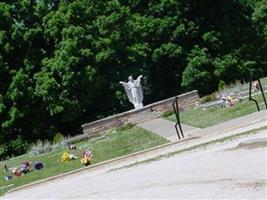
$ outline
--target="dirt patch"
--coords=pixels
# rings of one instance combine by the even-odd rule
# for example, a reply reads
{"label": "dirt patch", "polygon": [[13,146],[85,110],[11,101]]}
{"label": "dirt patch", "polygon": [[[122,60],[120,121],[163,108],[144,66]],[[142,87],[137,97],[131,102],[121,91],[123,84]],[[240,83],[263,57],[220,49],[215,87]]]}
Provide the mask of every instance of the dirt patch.
{"label": "dirt patch", "polygon": [[241,145],[237,146],[238,149],[249,149],[262,148],[266,148],[267,146],[267,144],[265,143],[255,143],[255,144]]}
{"label": "dirt patch", "polygon": [[250,188],[255,189],[262,188],[267,186],[267,181],[265,180],[259,180],[255,181],[247,182],[240,183],[236,183],[235,185],[241,188]]}
{"label": "dirt patch", "polygon": [[249,149],[262,148],[266,148],[267,146],[267,138],[262,138],[255,140],[251,140],[239,143],[236,147],[227,149],[225,151],[237,150],[244,149]]}

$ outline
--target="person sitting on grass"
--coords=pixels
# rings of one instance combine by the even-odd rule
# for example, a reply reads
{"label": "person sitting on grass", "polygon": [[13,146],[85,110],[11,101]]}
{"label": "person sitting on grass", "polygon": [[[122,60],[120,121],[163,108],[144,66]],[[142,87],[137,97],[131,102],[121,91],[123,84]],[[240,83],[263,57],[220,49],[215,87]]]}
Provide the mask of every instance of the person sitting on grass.
{"label": "person sitting on grass", "polygon": [[[220,95],[219,99],[220,98],[218,102],[218,104],[222,107],[220,108],[225,108],[226,99],[227,99],[225,95],[221,94],[223,95]],[[217,98],[218,98],[218,97],[217,96]]]}

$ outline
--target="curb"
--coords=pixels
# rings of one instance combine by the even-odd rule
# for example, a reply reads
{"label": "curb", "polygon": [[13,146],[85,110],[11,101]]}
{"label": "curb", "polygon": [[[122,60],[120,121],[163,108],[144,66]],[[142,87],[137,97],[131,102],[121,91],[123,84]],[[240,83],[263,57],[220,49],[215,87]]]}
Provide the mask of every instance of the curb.
{"label": "curb", "polygon": [[108,164],[115,162],[121,161],[124,159],[125,159],[139,155],[157,150],[161,148],[167,147],[178,144],[178,143],[182,143],[186,141],[196,139],[200,137],[191,137],[185,139],[173,142],[170,142],[166,144],[160,145],[155,147],[140,151],[130,154],[102,162],[85,167],[77,169],[72,171],[57,175],[47,178],[34,182],[24,185],[23,185],[7,191],[6,194],[9,193],[11,193],[25,188],[44,183],[48,181],[49,181],[70,175],[84,171],[93,169],[95,170]]}
{"label": "curb", "polygon": [[[130,154],[116,158],[91,165],[87,167],[80,168],[72,171],[57,175],[47,178],[34,182],[24,185],[23,185],[7,191],[6,194],[21,190],[27,187],[29,187],[44,183],[48,181],[54,180],[60,178],[70,175],[88,170],[95,170],[104,166],[111,163],[115,163],[123,160],[129,158],[146,153],[155,151],[156,150],[167,147],[174,146],[174,145],[199,138],[201,138],[202,137],[198,135],[196,136],[192,136],[188,138],[172,142],[147,149]],[[223,130],[218,131],[217,133],[220,134],[224,132],[229,132],[239,128],[252,125],[266,120],[265,116],[264,118],[248,122],[249,123],[244,123],[240,125],[231,127],[232,128],[227,128]],[[193,133],[196,133],[204,130],[206,129],[201,129]],[[210,133],[209,135],[206,136],[210,136]]]}

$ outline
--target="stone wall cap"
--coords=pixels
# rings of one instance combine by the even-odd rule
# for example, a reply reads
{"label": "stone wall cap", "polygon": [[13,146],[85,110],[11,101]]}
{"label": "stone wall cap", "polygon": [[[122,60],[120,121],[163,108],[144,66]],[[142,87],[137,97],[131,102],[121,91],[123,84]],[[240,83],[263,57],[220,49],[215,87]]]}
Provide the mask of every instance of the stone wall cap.
{"label": "stone wall cap", "polygon": [[194,94],[198,92],[197,90],[194,90],[192,91],[178,95],[162,100],[152,103],[147,105],[142,108],[138,109],[134,109],[124,112],[117,114],[112,115],[104,118],[81,125],[82,128],[86,128],[88,126],[92,126],[103,122],[107,122],[114,119],[115,118],[119,118],[123,116],[131,115],[132,114],[136,114],[144,112],[148,110],[151,110],[152,107],[162,104],[164,102],[168,102],[174,100],[175,97],[181,98],[182,97],[187,96],[191,94]]}

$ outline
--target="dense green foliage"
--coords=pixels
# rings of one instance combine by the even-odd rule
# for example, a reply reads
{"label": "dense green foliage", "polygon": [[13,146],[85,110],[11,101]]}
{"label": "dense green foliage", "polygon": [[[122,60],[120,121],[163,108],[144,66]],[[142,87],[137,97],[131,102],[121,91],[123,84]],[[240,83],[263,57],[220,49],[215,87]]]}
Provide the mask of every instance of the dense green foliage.
{"label": "dense green foliage", "polygon": [[131,0],[108,0],[104,1],[92,0],[9,0],[0,2],[0,122],[1,127],[0,140],[0,157],[2,158],[9,154],[19,154],[24,151],[28,143],[45,138],[52,139],[55,134],[59,132],[66,135],[75,134],[80,130],[80,124],[114,113],[129,109],[129,104],[119,81],[124,80],[131,74],[135,76],[141,74],[145,77],[143,83],[146,103],[165,98],[192,89],[198,89],[202,95],[217,89],[220,80],[229,83],[236,79],[246,80],[253,69],[261,76],[267,74],[267,11],[265,0],[209,0],[203,1],[181,0],[153,0],[149,1]]}

